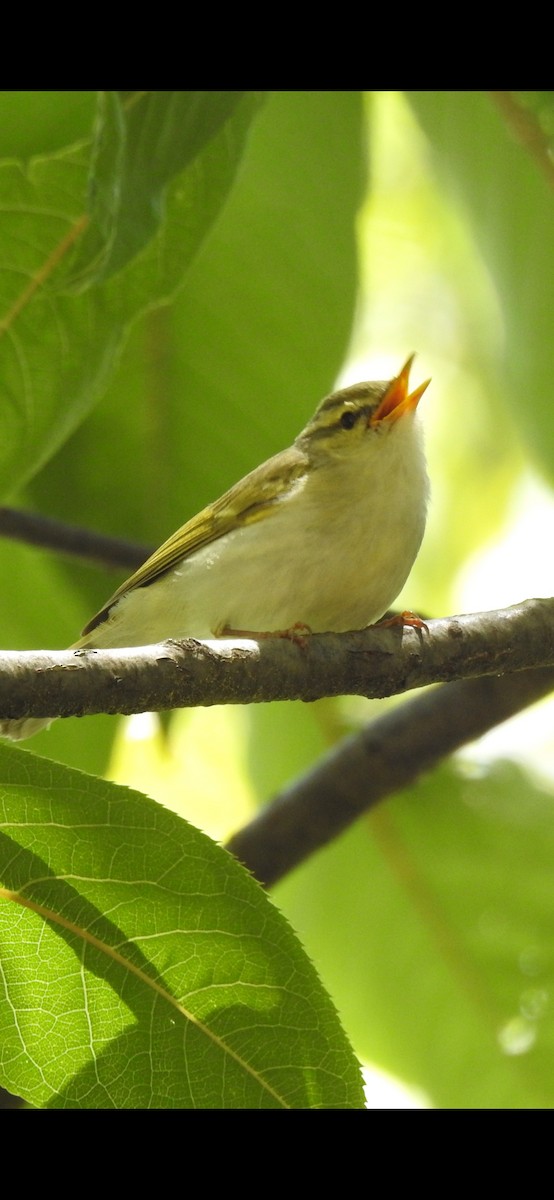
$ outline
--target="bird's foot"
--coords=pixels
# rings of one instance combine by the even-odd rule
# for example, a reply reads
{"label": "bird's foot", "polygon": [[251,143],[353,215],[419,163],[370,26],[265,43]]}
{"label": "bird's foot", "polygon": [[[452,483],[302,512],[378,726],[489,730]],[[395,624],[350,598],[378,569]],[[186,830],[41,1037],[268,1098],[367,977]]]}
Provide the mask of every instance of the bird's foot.
{"label": "bird's foot", "polygon": [[406,626],[418,629],[423,629],[429,634],[429,630],[427,624],[416,614],[409,610],[405,610],[400,613],[398,613],[391,617],[377,622],[377,626],[386,627],[400,625],[403,627]]}

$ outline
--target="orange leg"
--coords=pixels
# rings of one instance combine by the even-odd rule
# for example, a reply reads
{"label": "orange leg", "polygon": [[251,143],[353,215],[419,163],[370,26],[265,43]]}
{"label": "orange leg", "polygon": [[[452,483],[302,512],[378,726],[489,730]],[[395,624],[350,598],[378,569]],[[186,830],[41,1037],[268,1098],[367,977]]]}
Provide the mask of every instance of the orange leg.
{"label": "orange leg", "polygon": [[256,640],[276,637],[289,639],[301,647],[305,647],[307,636],[311,635],[311,630],[309,626],[301,622],[297,622],[290,628],[285,630],[265,631],[256,631],[237,629],[226,626],[217,631],[216,637],[238,637],[251,638]]}
{"label": "orange leg", "polygon": [[419,629],[424,629],[429,634],[428,625],[418,616],[410,610],[405,610],[390,618],[377,622],[377,625],[386,627],[398,625],[411,627]]}

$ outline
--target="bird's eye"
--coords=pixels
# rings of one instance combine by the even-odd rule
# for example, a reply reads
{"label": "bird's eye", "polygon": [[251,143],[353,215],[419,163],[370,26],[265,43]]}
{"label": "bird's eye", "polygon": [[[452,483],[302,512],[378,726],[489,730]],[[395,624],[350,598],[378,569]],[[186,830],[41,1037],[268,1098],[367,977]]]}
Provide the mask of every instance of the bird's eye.
{"label": "bird's eye", "polygon": [[341,427],[346,430],[352,429],[355,425],[359,414],[351,410],[347,410],[341,415],[340,420]]}

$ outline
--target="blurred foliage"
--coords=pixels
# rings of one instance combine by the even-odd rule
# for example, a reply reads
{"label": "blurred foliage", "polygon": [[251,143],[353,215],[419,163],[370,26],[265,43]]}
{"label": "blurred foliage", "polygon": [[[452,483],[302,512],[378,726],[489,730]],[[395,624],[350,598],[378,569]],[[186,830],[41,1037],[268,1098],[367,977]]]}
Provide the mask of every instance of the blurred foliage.
{"label": "blurred foliage", "polygon": [[358,1051],[427,1093],[435,1104],[446,1107],[551,1107],[554,1102],[554,1023],[551,1004],[554,985],[554,944],[552,940],[552,863],[554,852],[552,797],[511,764],[501,763],[480,777],[467,776],[448,766],[372,813],[340,840],[276,888],[276,901],[286,911],[321,972]]}
{"label": "blurred foliage", "polygon": [[[523,125],[517,95],[508,98],[512,102],[499,107],[486,94],[461,92],[442,93],[439,104],[433,93],[410,93],[410,100],[432,145],[434,160],[458,211],[464,216],[497,292],[503,327],[502,344],[498,362],[502,375],[502,395],[537,458],[554,480],[554,419],[552,401],[551,329],[554,300],[554,274],[551,267],[554,251],[554,225],[552,218],[554,167],[546,144],[541,152],[534,139],[540,122],[531,108],[526,109],[530,120]],[[552,98],[546,95],[545,113],[552,113]]]}
{"label": "blurred foliage", "polygon": [[[26,163],[0,165],[0,190],[12,213],[3,235],[4,389],[1,395],[3,497],[103,531],[156,543],[262,459],[288,443],[336,379],[385,378],[415,349],[417,378],[433,380],[422,404],[433,494],[425,543],[399,604],[436,616],[452,610],[464,565],[502,533],[521,475],[535,467],[552,480],[554,452],[550,375],[550,327],[554,306],[552,188],[548,167],[554,125],[552,93],[426,93],[287,93],[206,98],[192,123],[190,148],[173,145],[172,115],[186,110],[188,94],[158,94],[143,111],[167,133],[160,171],[148,172],[152,125],[143,143],[138,98],[128,120],[128,96],[103,99],[93,126],[93,97],[13,93],[2,101],[13,140],[0,142],[4,155]],[[357,1053],[424,1091],[431,1103],[452,1107],[553,1107],[552,906],[552,795],[522,771],[502,763],[475,777],[450,764],[370,817],[276,888],[275,896],[314,961]],[[37,753],[139,788],[220,839],[349,729],[381,706],[349,698],[339,701],[179,713],[165,723],[153,719],[64,721],[32,743]],[[106,572],[3,541],[0,545],[2,644],[8,648],[68,644],[120,580]],[[19,296],[85,214],[89,230],[18,308]],[[491,607],[526,598],[526,582],[514,572],[519,595],[507,595],[500,575]],[[72,797],[76,817],[85,822],[90,784]],[[45,780],[32,755],[20,749],[30,783]],[[32,195],[47,207],[35,229],[27,201]],[[550,531],[538,529],[542,559]],[[90,189],[99,160],[102,189]],[[64,793],[58,775],[51,805]]]}
{"label": "blurred foliage", "polygon": [[47,91],[1,91],[0,96],[0,158],[5,159],[13,158],[23,162],[37,155],[50,154],[89,136],[97,102],[97,96],[95,92]]}

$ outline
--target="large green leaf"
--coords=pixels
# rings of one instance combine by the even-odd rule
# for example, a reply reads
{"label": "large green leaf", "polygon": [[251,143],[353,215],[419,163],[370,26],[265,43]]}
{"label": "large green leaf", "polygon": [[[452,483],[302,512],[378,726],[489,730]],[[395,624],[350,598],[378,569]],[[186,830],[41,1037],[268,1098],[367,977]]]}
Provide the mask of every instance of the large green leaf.
{"label": "large green leaf", "polygon": [[[256,119],[232,194],[187,274],[187,285],[169,307],[150,312],[132,331],[118,369],[103,401],[62,449],[33,480],[30,494],[35,507],[69,521],[158,544],[187,518],[253,466],[291,441],[335,379],[347,349],[356,299],[357,277],[355,219],[363,184],[361,98],[355,93],[281,93],[272,95]],[[10,545],[0,549],[5,585],[1,607],[4,646],[68,645],[124,575],[59,563],[57,604],[49,585],[42,595],[43,556],[33,551],[34,583],[21,575]],[[71,762],[76,765],[79,739],[88,738],[89,722],[60,722],[33,744],[42,752],[64,758],[63,739],[71,740]],[[291,717],[310,744],[313,710],[301,705]],[[70,600],[66,610],[62,580],[65,573]],[[76,623],[74,615],[80,594],[81,609]]]}
{"label": "large green leaf", "polygon": [[37,1106],[66,1107],[288,1108],[363,1107],[360,1072],[328,998],[288,924],[245,870],[209,839],[146,797],[1,745],[0,781],[0,937],[3,986],[0,1001],[1,1084]]}
{"label": "large green leaf", "polygon": [[361,99],[357,93],[281,93],[272,95],[256,119],[232,194],[187,274],[187,283],[169,308],[149,314],[135,330],[106,398],[32,487],[37,506],[73,521],[158,542],[245,472],[292,440],[335,380],[347,350],[357,295],[355,220],[363,188]]}
{"label": "large green leaf", "polygon": [[554,943],[552,938],[554,827],[551,795],[537,787],[514,765],[501,763],[481,778],[467,778],[447,765],[411,791],[394,798],[275,890],[280,904],[292,920],[338,1006],[357,1052],[425,1091],[441,1107],[554,1107],[554,1014],[550,1000],[554,984]]}
{"label": "large green leaf", "polygon": [[[32,161],[26,170],[13,161],[0,165],[0,193],[3,215],[0,239],[0,370],[2,381],[0,412],[0,488],[4,496],[31,477],[86,415],[106,387],[128,326],[140,313],[168,299],[180,283],[186,269],[227,196],[243,150],[246,133],[260,97],[250,92],[236,105],[234,96],[229,118],[217,128],[210,113],[204,114],[209,127],[204,138],[188,127],[191,149],[188,166],[175,175],[166,192],[164,213],[137,233],[137,207],[152,208],[154,192],[160,196],[160,178],[150,178],[146,166],[131,188],[125,158],[112,167],[123,193],[118,204],[116,228],[109,229],[109,250],[125,268],[107,280],[76,295],[68,294],[65,286],[70,255],[91,228],[85,205],[90,166],[90,144],[86,143]],[[150,144],[156,130],[162,139],[166,115],[157,108],[152,128],[150,107],[137,104],[137,113],[143,116]],[[165,156],[164,182],[179,164]],[[129,228],[129,239],[123,249],[122,227]],[[140,126],[133,131],[133,146],[140,140]],[[102,196],[105,192],[105,170],[101,172]]]}
{"label": "large green leaf", "polygon": [[149,242],[164,219],[165,186],[191,163],[244,102],[244,92],[159,92],[124,95],[113,92],[102,94],[91,159],[88,204],[89,221],[70,270],[69,279],[81,287],[107,278],[119,270]]}

